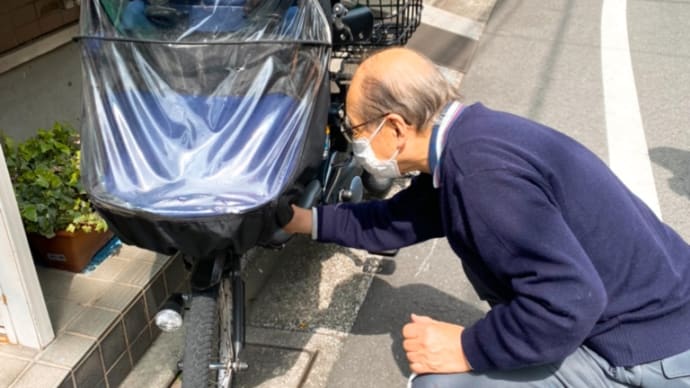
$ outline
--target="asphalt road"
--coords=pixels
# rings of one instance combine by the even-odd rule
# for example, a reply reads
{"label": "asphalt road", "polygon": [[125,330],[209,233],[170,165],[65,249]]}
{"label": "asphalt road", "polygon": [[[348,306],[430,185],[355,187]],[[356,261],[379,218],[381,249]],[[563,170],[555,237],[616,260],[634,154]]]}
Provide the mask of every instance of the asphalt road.
{"label": "asphalt road", "polygon": [[[690,1],[591,1],[557,0],[542,1],[498,0],[477,46],[469,44],[466,38],[428,26],[420,29],[414,39],[414,46],[446,66],[466,71],[461,90],[467,103],[480,101],[489,107],[525,116],[553,127],[579,140],[608,162],[618,165],[637,182],[631,182],[636,191],[650,193],[651,203],[655,200],[664,220],[690,242],[690,40]],[[395,271],[389,275],[378,275],[373,281],[350,334],[347,338],[328,381],[327,387],[403,387],[409,372],[401,347],[400,330],[412,312],[467,325],[481,317],[488,307],[477,300],[462,273],[460,262],[444,241],[435,240],[402,250],[397,258]],[[619,152],[636,147],[638,152]],[[649,180],[643,179],[648,169]]]}

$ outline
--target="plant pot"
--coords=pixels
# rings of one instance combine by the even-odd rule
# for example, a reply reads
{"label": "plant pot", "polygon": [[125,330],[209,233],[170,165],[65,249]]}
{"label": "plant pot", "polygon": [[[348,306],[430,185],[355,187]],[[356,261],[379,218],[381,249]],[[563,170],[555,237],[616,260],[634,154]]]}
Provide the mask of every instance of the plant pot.
{"label": "plant pot", "polygon": [[58,231],[55,237],[48,239],[41,235],[30,233],[28,237],[29,242],[32,247],[35,254],[41,262],[48,266],[73,272],[81,272],[94,256],[113,236],[112,231],[87,233],[80,231],[72,233],[64,231]]}

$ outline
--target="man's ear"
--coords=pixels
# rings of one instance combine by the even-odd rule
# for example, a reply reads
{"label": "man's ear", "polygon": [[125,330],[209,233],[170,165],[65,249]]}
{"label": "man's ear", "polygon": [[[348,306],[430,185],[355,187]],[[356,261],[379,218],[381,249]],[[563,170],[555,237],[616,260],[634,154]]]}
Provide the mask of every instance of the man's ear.
{"label": "man's ear", "polygon": [[392,126],[395,130],[399,141],[404,141],[413,134],[409,132],[414,130],[411,125],[410,126],[400,114],[392,113],[388,115],[387,119]]}

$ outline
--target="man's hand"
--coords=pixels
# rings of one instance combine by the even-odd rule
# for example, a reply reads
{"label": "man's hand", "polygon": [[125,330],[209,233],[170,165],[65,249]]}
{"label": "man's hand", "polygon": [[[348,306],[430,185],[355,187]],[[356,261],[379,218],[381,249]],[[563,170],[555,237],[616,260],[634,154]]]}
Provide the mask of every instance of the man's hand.
{"label": "man's hand", "polygon": [[464,354],[461,343],[461,334],[464,328],[458,325],[437,321],[425,316],[419,316],[411,314],[411,323],[406,324],[403,329],[403,346],[412,372],[419,374],[430,373],[461,373],[472,370]]}
{"label": "man's hand", "polygon": [[291,219],[288,223],[283,226],[283,230],[288,233],[297,233],[310,234],[312,229],[312,210],[302,208],[292,205],[291,209],[293,214]]}

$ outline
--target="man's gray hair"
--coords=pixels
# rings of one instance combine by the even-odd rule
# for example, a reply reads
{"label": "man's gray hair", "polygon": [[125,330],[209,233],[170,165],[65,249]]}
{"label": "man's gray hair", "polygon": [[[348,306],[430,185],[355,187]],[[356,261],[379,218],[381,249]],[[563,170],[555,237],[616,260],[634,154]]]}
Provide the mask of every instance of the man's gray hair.
{"label": "man's gray hair", "polygon": [[433,63],[429,62],[424,71],[411,72],[407,74],[374,74],[366,75],[361,84],[361,94],[355,106],[347,108],[354,109],[363,122],[388,113],[396,113],[402,116],[408,124],[415,126],[420,132],[431,126],[434,119],[448,102],[460,99],[460,94],[456,89]]}

